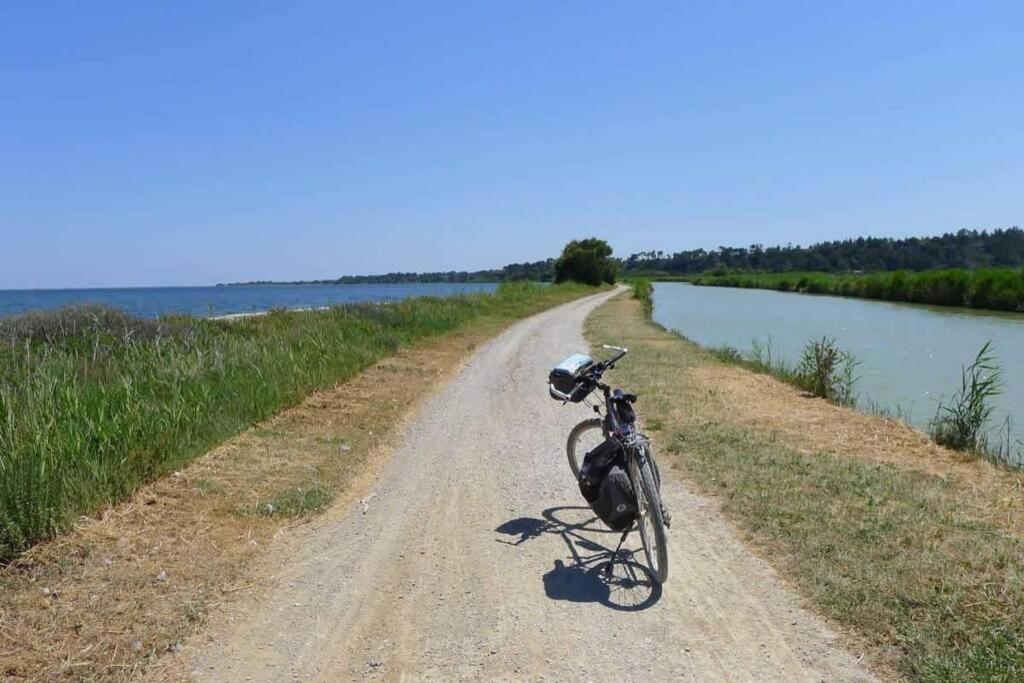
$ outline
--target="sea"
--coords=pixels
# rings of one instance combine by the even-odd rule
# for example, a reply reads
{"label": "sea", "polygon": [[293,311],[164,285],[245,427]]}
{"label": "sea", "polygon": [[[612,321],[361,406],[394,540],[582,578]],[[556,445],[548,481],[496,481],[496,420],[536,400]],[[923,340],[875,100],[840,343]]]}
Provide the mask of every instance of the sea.
{"label": "sea", "polygon": [[465,293],[495,291],[497,283],[406,283],[402,284],[249,285],[172,287],[12,290],[0,290],[0,316],[14,315],[35,310],[47,310],[82,304],[98,304],[118,308],[136,316],[154,318],[169,314],[186,314],[209,317],[260,312],[276,308],[297,309],[325,307],[338,304],[364,302],[392,302],[412,297],[427,296],[447,297]]}

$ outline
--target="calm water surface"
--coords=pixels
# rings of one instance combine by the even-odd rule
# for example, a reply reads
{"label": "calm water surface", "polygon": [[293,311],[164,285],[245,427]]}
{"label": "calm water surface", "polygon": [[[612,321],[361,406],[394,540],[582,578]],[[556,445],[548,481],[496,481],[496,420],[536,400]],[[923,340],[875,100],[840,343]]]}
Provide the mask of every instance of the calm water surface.
{"label": "calm water surface", "polygon": [[729,345],[748,352],[754,341],[769,342],[788,362],[796,361],[804,344],[811,338],[835,337],[840,347],[853,353],[859,360],[857,392],[862,403],[872,401],[893,411],[898,410],[914,424],[924,427],[935,414],[939,399],[948,398],[960,388],[961,368],[972,361],[983,344],[990,340],[1003,373],[1004,391],[997,399],[992,422],[1001,425],[1008,416],[1012,422],[1012,441],[1024,440],[1024,314],[890,303],[847,298],[716,287],[698,287],[684,283],[657,283],[654,287],[654,320],[707,347]]}
{"label": "calm water surface", "polygon": [[447,296],[467,292],[493,292],[497,286],[493,283],[412,283],[406,284],[338,285],[261,285],[226,287],[186,287],[42,290],[0,290],[0,316],[20,313],[31,310],[60,308],[71,304],[94,303],[117,307],[135,315],[152,318],[171,313],[182,313],[205,316],[262,311],[274,308],[299,308],[328,306],[333,304],[372,301],[394,301],[417,296]]}

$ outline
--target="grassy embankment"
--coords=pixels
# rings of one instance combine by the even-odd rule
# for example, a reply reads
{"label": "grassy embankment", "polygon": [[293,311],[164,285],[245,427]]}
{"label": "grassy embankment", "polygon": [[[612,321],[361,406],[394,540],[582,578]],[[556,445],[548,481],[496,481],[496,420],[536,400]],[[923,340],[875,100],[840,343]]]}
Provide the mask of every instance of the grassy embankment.
{"label": "grassy embankment", "polygon": [[914,680],[1022,680],[1024,669],[1024,476],[940,447],[924,435],[900,423],[819,400],[773,378],[719,361],[712,353],[650,322],[641,301],[622,296],[602,307],[589,318],[587,334],[592,344],[619,343],[632,351],[618,369],[617,381],[641,394],[639,409],[665,460],[697,489],[714,496],[752,543],[820,611],[849,630],[856,641],[866,643],[880,672],[896,672]]}
{"label": "grassy embankment", "polygon": [[[123,380],[132,369],[179,379],[163,384],[165,390],[191,385],[189,396],[220,390],[225,401],[245,402],[176,412],[210,421],[190,428],[211,442],[232,431],[243,431],[182,467],[139,487],[130,497],[90,518],[79,518],[65,534],[37,544],[0,569],[0,676],[38,680],[130,679],[147,670],[159,678],[187,678],[179,652],[190,637],[240,597],[253,592],[287,560],[287,542],[301,532],[293,529],[331,503],[347,504],[371,493],[375,477],[402,431],[397,428],[410,410],[456,370],[468,353],[518,319],[596,290],[588,287],[532,287],[505,287],[495,297],[473,296],[450,300],[422,299],[391,306],[352,306],[328,312],[286,313],[226,324],[192,320],[167,323],[200,328],[211,336],[201,343],[187,336],[172,342],[169,328],[132,320],[133,327],[160,332],[161,344],[182,344],[170,358],[190,359],[191,375],[181,376],[182,365],[131,365],[108,358],[108,375],[78,377],[68,385],[74,393],[86,389],[79,383]],[[266,390],[296,403],[251,426],[243,405],[258,405],[269,412],[271,403],[254,400]],[[174,459],[151,464],[153,475],[191,457],[171,443],[161,451]],[[136,409],[149,420],[161,405],[147,402]],[[301,399],[304,386],[322,382],[327,386]],[[230,379],[238,380],[231,388],[200,389]],[[128,332],[109,317],[100,328]],[[155,334],[143,343],[137,331],[126,343],[155,344]],[[203,448],[196,437],[187,446],[195,452]],[[42,319],[69,322],[67,315]],[[105,383],[91,387],[101,397]],[[321,351],[347,360],[330,361]],[[331,363],[314,374],[318,363]]]}
{"label": "grassy embankment", "polygon": [[[173,470],[251,424],[301,400],[311,392],[341,382],[403,346],[455,329],[483,316],[511,319],[581,294],[581,288],[503,285],[495,295],[468,295],[448,299],[420,298],[391,305],[349,305],[318,312],[278,313],[229,322],[182,317],[157,322],[133,318],[109,309],[72,309],[1,319],[0,329],[0,559],[9,558],[68,527],[77,515],[101,509],[131,494],[141,484]],[[323,499],[321,492],[303,500]]]}
{"label": "grassy embankment", "polygon": [[825,294],[901,302],[1011,311],[1024,311],[1024,269],[998,268],[981,268],[973,270],[949,269],[918,272],[898,271],[863,274],[842,274],[814,272],[768,273],[732,273],[695,275],[684,279],[697,285],[766,289],[788,292]]}

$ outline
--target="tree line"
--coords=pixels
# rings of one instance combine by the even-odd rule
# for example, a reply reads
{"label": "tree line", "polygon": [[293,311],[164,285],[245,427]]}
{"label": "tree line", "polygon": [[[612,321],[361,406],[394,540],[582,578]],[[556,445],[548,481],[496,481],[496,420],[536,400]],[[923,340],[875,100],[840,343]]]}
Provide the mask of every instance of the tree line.
{"label": "tree line", "polygon": [[444,271],[419,273],[411,272],[397,272],[369,275],[347,275],[331,279],[308,280],[284,282],[263,280],[240,283],[233,283],[229,286],[259,285],[276,284],[297,285],[368,284],[439,283],[476,283],[514,281],[553,281],[555,273],[555,258],[540,261],[509,264],[499,269],[493,269],[473,271]]}
{"label": "tree line", "polygon": [[610,245],[596,238],[570,242],[560,258],[510,264],[498,269],[415,273],[399,272],[371,275],[346,275],[332,279],[285,282],[256,281],[237,284],[360,284],[440,282],[465,283],[531,280],[545,282],[576,279],[566,274],[572,269],[588,270],[582,280],[608,281],[617,273],[625,275],[688,275],[743,271],[774,272],[795,272],[866,273],[897,270],[922,271],[942,268],[967,269],[990,267],[1019,267],[1024,265],[1024,229],[1012,228],[990,230],[962,230],[937,236],[904,238],[864,237],[799,246],[795,245],[776,246],[720,247],[712,250],[696,249],[676,252],[650,251],[635,253],[624,259],[612,258]]}
{"label": "tree line", "polygon": [[742,247],[721,247],[712,250],[698,249],[670,253],[651,251],[633,254],[623,261],[623,271],[634,274],[694,274],[712,271],[773,271],[869,272],[895,270],[921,271],[936,268],[1018,267],[1024,264],[1024,230],[1014,227],[989,231],[963,230],[938,236],[897,239],[868,237],[818,243],[806,247],[793,245],[765,247],[759,244]]}

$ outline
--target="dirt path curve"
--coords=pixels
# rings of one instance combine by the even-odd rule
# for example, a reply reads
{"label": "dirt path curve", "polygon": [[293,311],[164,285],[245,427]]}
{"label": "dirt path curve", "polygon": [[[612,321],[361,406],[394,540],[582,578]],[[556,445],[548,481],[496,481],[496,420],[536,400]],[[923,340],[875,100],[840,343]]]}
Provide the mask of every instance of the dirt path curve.
{"label": "dirt path curve", "polygon": [[[234,621],[234,627],[192,657],[190,670],[200,680],[490,679],[609,680],[870,680],[870,676],[818,618],[804,611],[767,566],[747,552],[708,502],[666,481],[665,494],[676,521],[670,532],[670,579],[661,591],[633,567],[620,568],[612,580],[602,578],[602,560],[618,539],[588,515],[564,458],[564,441],[572,425],[590,415],[583,406],[563,406],[548,398],[545,383],[548,369],[571,352],[586,349],[581,327],[587,314],[611,295],[604,294],[573,302],[518,323],[479,350],[456,379],[424,405],[407,429],[405,443],[385,466],[371,499],[323,519],[288,557],[267,596]],[[640,547],[635,534],[626,546]]]}

